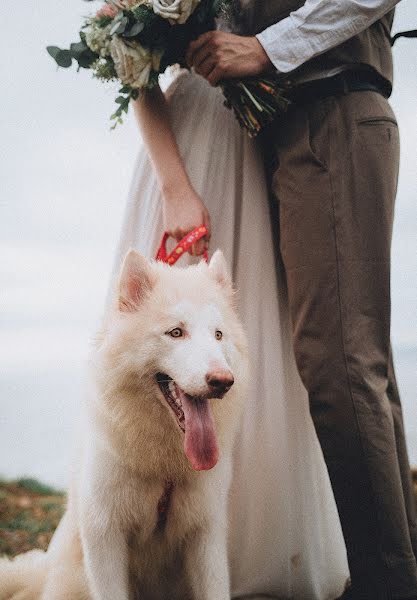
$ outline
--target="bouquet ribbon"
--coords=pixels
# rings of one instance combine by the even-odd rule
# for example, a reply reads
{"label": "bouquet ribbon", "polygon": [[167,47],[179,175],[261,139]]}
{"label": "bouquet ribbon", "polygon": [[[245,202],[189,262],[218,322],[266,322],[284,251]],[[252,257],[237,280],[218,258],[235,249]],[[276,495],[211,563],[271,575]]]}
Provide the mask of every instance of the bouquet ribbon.
{"label": "bouquet ribbon", "polygon": [[[156,255],[156,260],[172,265],[176,263],[181,256],[188,251],[191,246],[207,235],[208,231],[205,225],[200,225],[194,229],[180,240],[171,253],[168,254],[166,247],[166,242],[170,236],[166,231],[164,234],[162,240]],[[203,254],[204,261],[208,262],[208,252],[206,249]]]}

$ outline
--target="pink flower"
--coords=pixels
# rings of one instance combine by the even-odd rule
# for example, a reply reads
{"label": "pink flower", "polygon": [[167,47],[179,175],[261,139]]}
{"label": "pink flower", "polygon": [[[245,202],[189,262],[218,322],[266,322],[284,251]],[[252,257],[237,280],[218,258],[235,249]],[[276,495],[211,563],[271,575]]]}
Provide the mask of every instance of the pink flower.
{"label": "pink flower", "polygon": [[98,10],[96,14],[96,18],[107,17],[112,18],[112,19],[116,16],[118,12],[116,8],[113,6],[108,5],[110,4],[104,4],[102,8]]}

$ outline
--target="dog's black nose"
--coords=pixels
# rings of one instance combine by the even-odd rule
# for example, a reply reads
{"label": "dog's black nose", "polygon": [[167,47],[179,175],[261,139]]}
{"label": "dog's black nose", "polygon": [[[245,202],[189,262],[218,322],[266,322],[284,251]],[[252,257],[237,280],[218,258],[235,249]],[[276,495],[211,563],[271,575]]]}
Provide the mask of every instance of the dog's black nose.
{"label": "dog's black nose", "polygon": [[211,372],[206,375],[206,380],[212,392],[219,394],[224,394],[230,389],[234,382],[234,378],[232,373],[228,370],[218,370]]}

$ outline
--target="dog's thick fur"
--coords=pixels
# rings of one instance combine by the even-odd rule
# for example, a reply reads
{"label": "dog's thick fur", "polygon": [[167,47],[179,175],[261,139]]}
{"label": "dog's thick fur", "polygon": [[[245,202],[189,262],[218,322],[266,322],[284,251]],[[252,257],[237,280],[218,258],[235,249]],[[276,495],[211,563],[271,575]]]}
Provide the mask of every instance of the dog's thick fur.
{"label": "dog's thick fur", "polygon": [[[183,269],[150,262],[131,250],[125,260],[114,305],[108,312],[93,351],[91,365],[91,389],[87,398],[86,425],[69,495],[67,509],[47,552],[33,551],[12,560],[0,560],[0,600],[230,600],[226,550],[226,503],[231,471],[231,452],[247,376],[247,350],[245,337],[233,307],[233,292],[221,253],[217,252],[208,266],[203,263]],[[184,434],[156,379],[158,373],[169,375],[189,398],[205,398],[211,407],[218,445],[218,463],[216,451],[212,449],[192,466],[193,456],[184,449]],[[211,398],[207,389],[207,373],[214,370],[234,377],[224,390],[224,397]],[[157,508],[167,491],[167,481],[173,486],[164,520]]]}

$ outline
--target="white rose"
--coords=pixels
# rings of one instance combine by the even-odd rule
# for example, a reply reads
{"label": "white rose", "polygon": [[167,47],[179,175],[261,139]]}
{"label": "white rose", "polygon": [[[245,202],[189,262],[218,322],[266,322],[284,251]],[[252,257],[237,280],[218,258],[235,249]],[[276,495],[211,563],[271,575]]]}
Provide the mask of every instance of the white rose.
{"label": "white rose", "polygon": [[134,45],[128,45],[120,38],[116,36],[112,39],[111,46],[111,55],[114,62],[116,71],[118,76],[123,83],[137,89],[145,87],[148,84],[150,75],[152,69],[159,71],[160,56],[153,54],[148,50],[138,44]]}
{"label": "white rose", "polygon": [[181,24],[185,23],[196,7],[200,0],[149,0],[155,13],[168,20],[172,24],[176,23]]}

